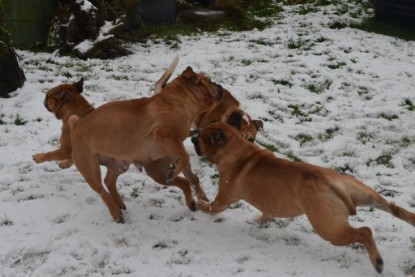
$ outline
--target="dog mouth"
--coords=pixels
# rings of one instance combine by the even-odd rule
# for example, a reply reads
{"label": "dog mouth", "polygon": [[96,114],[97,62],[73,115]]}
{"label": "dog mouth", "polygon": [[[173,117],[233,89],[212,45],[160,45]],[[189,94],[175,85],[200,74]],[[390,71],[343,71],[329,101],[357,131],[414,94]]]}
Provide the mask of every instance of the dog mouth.
{"label": "dog mouth", "polygon": [[44,105],[49,112],[51,112],[53,111],[49,108],[48,103],[48,95],[46,95],[44,101]]}
{"label": "dog mouth", "polygon": [[217,89],[217,92],[216,97],[219,102],[223,97],[223,87],[221,85],[215,84]]}
{"label": "dog mouth", "polygon": [[200,129],[194,129],[196,130],[192,130],[189,135],[191,137],[191,141],[193,144],[196,152],[199,156],[203,156],[202,152],[201,151],[199,140]]}

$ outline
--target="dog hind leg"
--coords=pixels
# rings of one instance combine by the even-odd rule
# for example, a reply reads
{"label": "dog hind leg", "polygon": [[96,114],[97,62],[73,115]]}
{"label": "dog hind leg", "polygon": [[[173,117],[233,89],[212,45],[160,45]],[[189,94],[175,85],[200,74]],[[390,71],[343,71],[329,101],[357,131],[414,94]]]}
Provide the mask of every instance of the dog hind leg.
{"label": "dog hind leg", "polygon": [[391,214],[400,219],[405,221],[415,227],[415,214],[404,209],[394,204],[389,202],[377,192],[360,181],[348,175],[348,179],[345,181],[350,184],[347,189],[353,200],[356,206],[367,206],[376,208],[382,210]]}
{"label": "dog hind leg", "polygon": [[117,179],[120,174],[108,167],[107,168],[107,173],[104,179],[104,182],[109,191],[110,195],[111,195],[114,201],[120,209],[125,210],[126,210],[126,206],[122,198],[119,194],[116,187],[116,183]]}
{"label": "dog hind leg", "polygon": [[346,246],[355,243],[359,243],[365,246],[368,252],[372,264],[377,272],[380,273],[383,271],[383,261],[379,253],[370,229],[368,227],[354,228],[350,226],[348,220],[349,212],[348,208],[341,199],[337,197],[332,193],[326,191],[318,193],[311,198],[306,199],[305,206],[306,214],[311,224],[319,236],[337,246]]}

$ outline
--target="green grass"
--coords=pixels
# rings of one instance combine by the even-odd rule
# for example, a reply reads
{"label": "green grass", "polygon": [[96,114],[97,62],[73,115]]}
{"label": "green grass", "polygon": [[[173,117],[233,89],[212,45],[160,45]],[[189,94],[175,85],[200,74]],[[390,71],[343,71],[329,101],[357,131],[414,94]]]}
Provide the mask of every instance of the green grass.
{"label": "green grass", "polygon": [[272,152],[276,152],[278,150],[277,147],[271,144],[264,143],[258,142],[258,144],[259,144],[263,147],[271,151]]}
{"label": "green grass", "polygon": [[340,173],[343,174],[353,174],[355,172],[353,168],[352,169],[348,163],[346,163],[342,166],[335,167],[335,170]]}
{"label": "green grass", "polygon": [[272,79],[271,81],[275,84],[277,85],[278,84],[292,88],[290,87],[292,87],[292,83],[290,81],[282,79],[276,80],[278,79]]}
{"label": "green grass", "polygon": [[398,119],[399,117],[399,116],[395,114],[390,114],[382,113],[378,116],[381,118],[383,118],[389,121],[391,121],[395,119]]}
{"label": "green grass", "polygon": [[398,20],[382,20],[375,18],[371,18],[364,21],[360,24],[351,26],[352,27],[363,30],[369,32],[400,38],[406,40],[411,40],[411,41],[415,40],[415,27],[414,29],[415,24],[414,22]]}
{"label": "green grass", "polygon": [[21,126],[22,126],[26,124],[28,122],[23,119],[17,114],[14,122],[16,124],[14,125]]}
{"label": "green grass", "polygon": [[325,132],[318,135],[318,138],[323,141],[326,141],[333,138],[335,134],[339,132],[340,128],[341,127],[336,126],[335,127],[326,129]]}
{"label": "green grass", "polygon": [[313,140],[313,137],[310,135],[305,133],[301,133],[297,135],[293,138],[296,140],[300,143],[300,146],[304,145],[304,144]]}
{"label": "green grass", "polygon": [[415,110],[415,106],[414,105],[410,99],[405,99],[404,101],[404,105],[408,111],[413,111]]}

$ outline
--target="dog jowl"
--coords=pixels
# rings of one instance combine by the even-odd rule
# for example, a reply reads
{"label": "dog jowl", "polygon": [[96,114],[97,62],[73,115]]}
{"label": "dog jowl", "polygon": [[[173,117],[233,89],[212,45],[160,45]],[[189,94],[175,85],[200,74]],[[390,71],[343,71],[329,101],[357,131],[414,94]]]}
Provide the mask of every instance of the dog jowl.
{"label": "dog jowl", "polygon": [[203,154],[211,163],[216,164],[220,174],[219,187],[219,192],[214,201],[210,203],[199,199],[198,205],[199,209],[210,214],[215,214],[225,210],[232,204],[240,200],[244,200],[254,206],[263,213],[260,220],[264,220],[274,217],[294,217],[302,215],[306,215],[317,234],[322,238],[338,246],[344,246],[359,242],[367,249],[372,265],[379,274],[383,269],[383,261],[379,253],[371,231],[369,227],[353,228],[348,221],[349,215],[355,215],[357,206],[369,206],[389,213],[415,227],[415,214],[389,202],[374,190],[352,176],[340,174],[334,170],[305,163],[293,162],[278,158],[270,151],[247,141],[240,136],[236,130],[223,123],[214,123],[200,130],[193,138],[198,153]]}
{"label": "dog jowl", "polygon": [[[82,118],[73,115],[69,120],[72,136],[72,157],[79,171],[93,190],[100,194],[115,221],[119,222],[123,221],[121,209],[125,209],[125,204],[116,189],[116,181],[119,175],[127,170],[129,165],[134,164],[139,170],[143,167],[156,182],[166,185],[177,186],[184,192],[186,204],[190,209],[195,210],[195,202],[192,197],[192,187],[200,201],[207,199],[199,184],[198,178],[191,173],[188,154],[185,149],[183,142],[188,136],[193,119],[199,114],[208,110],[222,98],[223,90],[221,86],[213,82],[204,75],[195,73],[189,66],[180,76],[176,78],[153,97],[111,102],[103,105]],[[107,174],[104,180],[108,191],[104,189],[101,179],[100,165],[107,166]],[[182,171],[186,178],[178,176]]]}

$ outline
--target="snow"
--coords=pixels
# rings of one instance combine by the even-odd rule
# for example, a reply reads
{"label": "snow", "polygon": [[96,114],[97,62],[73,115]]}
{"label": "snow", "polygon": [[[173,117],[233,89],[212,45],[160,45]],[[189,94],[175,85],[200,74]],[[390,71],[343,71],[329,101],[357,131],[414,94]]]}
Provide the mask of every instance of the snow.
{"label": "snow", "polygon": [[[365,249],[356,246],[342,247],[334,246],[317,236],[304,216],[291,219],[277,219],[262,226],[253,221],[260,213],[244,201],[216,216],[188,211],[180,190],[160,186],[144,174],[132,168],[118,179],[118,188],[126,203],[125,224],[118,224],[113,221],[100,197],[90,189],[74,166],[62,171],[55,162],[37,164],[32,161],[33,154],[58,148],[61,124],[43,105],[44,92],[63,82],[74,82],[85,76],[84,96],[96,106],[118,99],[129,99],[151,95],[153,85],[176,55],[181,55],[175,74],[179,74],[189,65],[231,91],[251,117],[264,120],[264,131],[258,135],[257,143],[275,146],[277,156],[288,158],[297,157],[306,162],[345,170],[378,191],[386,190],[394,193],[386,199],[415,212],[415,111],[410,111],[409,103],[415,103],[415,43],[349,28],[329,29],[328,24],[338,19],[356,21],[347,15],[337,16],[335,6],[331,5],[305,15],[299,15],[300,6],[288,7],[271,28],[238,33],[223,32],[181,37],[177,47],[158,42],[129,45],[134,54],[113,60],[84,60],[18,50],[27,80],[24,86],[13,93],[10,99],[0,99],[0,276],[262,276],[376,276]],[[359,208],[358,215],[350,218],[352,226],[369,226],[385,263],[384,276],[409,276],[415,273],[415,238],[414,227],[382,211]],[[196,155],[190,141],[186,140],[185,145],[191,157],[191,164],[209,198],[213,199],[217,192],[217,173],[214,167]],[[320,88],[315,94],[306,88],[310,83]],[[299,49],[289,47],[291,42],[302,43]],[[16,118],[26,121],[25,125],[16,125]],[[311,139],[301,141],[301,133]]]}

